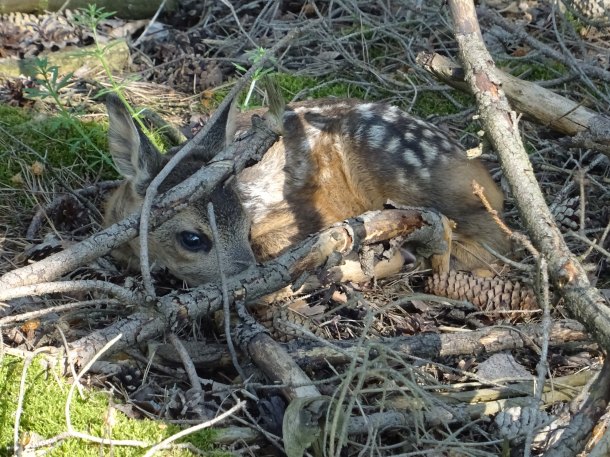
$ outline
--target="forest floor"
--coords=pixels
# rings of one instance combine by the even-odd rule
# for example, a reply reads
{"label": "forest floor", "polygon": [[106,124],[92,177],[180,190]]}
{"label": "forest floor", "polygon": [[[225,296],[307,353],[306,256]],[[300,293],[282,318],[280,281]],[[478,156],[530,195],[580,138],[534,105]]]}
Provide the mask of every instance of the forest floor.
{"label": "forest floor", "polygon": [[[157,140],[170,147],[180,135],[189,138],[198,131],[241,74],[290,31],[317,21],[291,40],[261,73],[273,75],[288,102],[331,97],[349,97],[392,103],[449,131],[469,150],[482,145],[482,157],[505,194],[505,220],[513,231],[526,233],[502,170],[483,133],[474,97],[440,82],[417,62],[419,52],[435,52],[458,61],[449,10],[438,2],[411,2],[340,0],[331,2],[234,2],[231,10],[221,2],[181,1],[176,11],[162,13],[143,34],[147,21],[125,21],[96,13],[75,19],[72,13],[0,18],[1,60],[15,63],[47,55],[49,62],[34,61],[33,75],[2,77],[0,98],[0,275],[31,264],[80,242],[99,230],[104,196],[118,175],[107,152],[105,109],[97,95],[120,89],[133,106],[155,112],[180,131],[173,138],[159,133]],[[558,292],[550,286],[552,330],[541,326],[541,311],[535,304],[541,288],[534,259],[521,248],[513,256],[518,265],[485,273],[478,279],[455,274],[430,287],[430,270],[410,269],[384,279],[335,284],[283,301],[276,306],[298,309],[306,330],[296,339],[271,330],[325,396],[332,397],[322,446],[332,455],[508,455],[530,442],[533,455],[544,455],[573,417],[575,399],[602,364],[604,355],[579,323],[571,319]],[[248,379],[237,376],[222,328],[207,320],[174,330],[187,344],[203,386],[202,398],[196,398],[172,345],[150,342],[115,355],[86,382],[113,394],[110,403],[128,418],[160,419],[181,425],[202,422],[245,402],[240,412],[223,422],[216,449],[242,455],[280,455],[285,400],[243,353],[239,357]],[[478,11],[483,38],[498,67],[516,77],[536,83],[595,112],[609,115],[610,80],[587,71],[590,66],[610,75],[610,29],[546,2],[496,2],[488,2]],[[606,297],[610,296],[610,165],[607,153],[573,145],[565,135],[523,117],[518,125],[541,189],[572,252],[582,261],[592,282]],[[1,353],[26,358],[40,347],[61,347],[130,317],[132,310],[97,291],[80,290],[6,300],[5,311],[0,300]],[[104,280],[139,292],[139,278],[131,278],[106,256],[78,268],[63,279]],[[109,71],[82,62],[68,77],[53,55],[87,47],[94,60],[118,67]],[[5,357],[0,377],[8,387],[4,411],[18,411],[17,398],[23,399],[14,362]],[[45,407],[26,394],[20,431],[50,437],[66,430],[39,426],[32,410]],[[125,439],[137,436],[150,443],[161,438],[156,432],[114,434],[106,418],[75,418],[80,426]],[[0,455],[11,453],[14,418],[0,417]],[[253,84],[251,95],[240,95],[242,110],[264,105],[265,98],[259,84]],[[155,275],[159,297],[182,285],[159,271]],[[57,456],[77,448],[80,456],[99,450],[74,446],[75,436],[56,447]],[[541,365],[549,387],[536,399],[532,394]],[[75,303],[75,307],[32,316],[23,313]],[[321,351],[326,347],[351,355],[341,360]],[[551,347],[542,365],[539,351],[548,343]],[[351,420],[367,416],[372,422],[359,426]]]}

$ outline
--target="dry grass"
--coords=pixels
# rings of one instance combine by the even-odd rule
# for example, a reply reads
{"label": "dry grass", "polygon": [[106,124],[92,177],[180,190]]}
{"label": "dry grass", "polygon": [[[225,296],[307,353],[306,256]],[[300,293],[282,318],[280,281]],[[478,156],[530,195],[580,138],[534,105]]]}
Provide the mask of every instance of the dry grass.
{"label": "dry grass", "polygon": [[[479,142],[480,127],[474,116],[473,100],[438,83],[414,62],[419,50],[432,50],[451,56],[457,55],[446,11],[436,2],[399,2],[339,0],[301,6],[299,2],[255,2],[234,5],[241,25],[220,2],[209,2],[189,28],[170,30],[171,42],[142,41],[141,54],[134,52],[134,68],[152,81],[125,83],[130,97],[136,104],[149,106],[174,123],[189,123],[192,110],[205,110],[214,98],[201,90],[220,94],[230,85],[235,72],[232,62],[247,64],[245,53],[255,45],[267,48],[292,29],[314,19],[321,22],[291,44],[275,62],[280,72],[289,75],[283,87],[292,100],[330,94],[391,101],[409,111],[442,123],[457,134],[467,148]],[[469,311],[410,295],[421,286],[420,274],[403,274],[380,283],[342,286],[335,296],[324,290],[307,299],[308,306],[325,306],[323,332],[308,336],[315,341],[352,339],[364,352],[376,355],[345,367],[330,364],[310,369],[322,392],[337,398],[342,410],[363,418],[395,409],[408,412],[413,422],[389,429],[379,424],[347,441],[339,426],[327,435],[329,440],[347,445],[351,454],[390,455],[443,455],[490,456],[502,453],[502,441],[485,415],[464,413],[465,403],[455,407],[437,393],[457,390],[473,391],[485,384],[473,373],[485,357],[474,354],[428,361],[404,356],[378,346],[378,338],[463,329],[501,319],[497,314],[483,320],[466,318]],[[601,288],[610,288],[608,227],[610,223],[610,169],[607,157],[593,150],[569,149],[547,128],[523,121],[519,123],[537,176],[549,204],[556,212],[573,251],[580,255]],[[98,219],[86,204],[69,203],[47,220],[35,237],[47,239],[47,248],[24,253],[28,244],[25,234],[34,205],[45,206],[67,188],[80,189],[97,177],[91,172],[85,180],[80,169],[53,169],[37,177],[17,141],[3,147],[3,154],[21,165],[23,181],[21,188],[0,188],[0,260],[0,274],[54,249],[48,237],[70,242],[96,230]],[[610,96],[607,84],[566,63],[559,63],[516,35],[484,20],[485,38],[499,66],[525,79],[544,80],[544,86],[586,104],[589,108],[606,114]],[[565,17],[539,1],[536,9],[503,12],[511,23],[527,21],[524,30],[545,46],[561,52],[570,51],[574,57],[604,66],[603,51],[610,48],[610,34]],[[154,410],[153,416],[173,420],[199,419],[184,393],[188,387],[184,375],[163,360],[136,390],[152,393],[144,403]],[[228,384],[210,387],[208,409],[217,409],[225,402],[233,404],[245,388],[263,394],[268,388],[255,383],[229,382],[234,370],[224,364],[218,373],[206,372],[202,365],[200,374]],[[122,310],[96,308],[86,315],[77,314],[66,334],[68,340],[120,317]],[[594,350],[579,359],[566,349],[552,360],[550,372],[568,374],[588,366],[596,359]],[[278,428],[277,408],[266,398],[259,410],[254,402],[243,420],[253,427],[263,417],[271,431]],[[75,272],[76,277],[99,277],[122,283],[126,278],[101,261]],[[184,330],[183,339],[214,340],[218,332],[210,323]],[[73,104],[94,106],[82,84],[74,84],[65,92]],[[524,349],[513,354],[521,365],[535,373],[536,354]],[[508,192],[505,218],[512,228],[519,230],[520,222]],[[502,175],[491,152],[486,154],[496,179],[502,183]],[[143,371],[146,360],[135,354],[129,365]],[[47,301],[47,305],[74,302],[75,296]],[[534,283],[531,271],[516,272],[525,282]],[[177,283],[162,279],[161,288],[175,287]],[[99,108],[91,108],[89,116],[99,120]],[[216,75],[212,86],[199,77]],[[165,397],[157,405],[149,399],[158,394]],[[25,310],[38,307],[37,301],[24,305]],[[203,48],[191,46],[198,39]],[[87,230],[75,232],[83,224]],[[98,198],[90,203],[99,206]]]}

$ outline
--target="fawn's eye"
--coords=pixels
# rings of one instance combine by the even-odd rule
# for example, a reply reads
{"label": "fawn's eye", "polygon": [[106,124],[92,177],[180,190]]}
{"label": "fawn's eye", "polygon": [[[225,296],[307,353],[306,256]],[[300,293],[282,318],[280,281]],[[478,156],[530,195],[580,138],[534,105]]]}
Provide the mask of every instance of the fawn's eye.
{"label": "fawn's eye", "polygon": [[210,252],[212,245],[212,243],[209,237],[203,234],[196,232],[184,231],[179,233],[178,238],[181,244],[185,249],[194,252],[201,251]]}

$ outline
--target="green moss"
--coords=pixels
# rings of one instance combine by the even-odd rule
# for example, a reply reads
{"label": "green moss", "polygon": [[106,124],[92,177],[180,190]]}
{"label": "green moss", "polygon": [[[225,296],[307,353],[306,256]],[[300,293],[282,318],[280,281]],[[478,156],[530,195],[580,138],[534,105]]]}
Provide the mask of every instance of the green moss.
{"label": "green moss", "polygon": [[366,98],[366,92],[360,86],[344,81],[338,81],[333,78],[316,78],[304,76],[298,76],[282,73],[278,73],[274,75],[278,82],[286,99],[292,99],[295,95],[304,91],[306,92],[306,98],[311,98],[315,99],[329,97],[337,97]]}
{"label": "green moss", "polygon": [[[305,76],[300,76],[283,73],[275,73],[271,75],[277,82],[285,99],[289,100],[293,99],[296,94],[303,93],[300,99],[309,98],[316,99],[328,97],[337,97],[366,98],[366,92],[360,86],[344,81],[338,81],[333,78],[317,78]],[[222,89],[214,92],[211,105],[215,108],[222,101],[229,91],[228,89]],[[247,108],[253,108],[262,106],[263,101],[261,97],[255,92],[252,96]],[[246,89],[239,96],[238,103],[242,106],[246,96]]]}
{"label": "green moss", "polygon": [[[414,115],[424,118],[431,116],[443,116],[455,114],[473,105],[474,99],[468,94],[455,90],[448,89],[447,94],[437,91],[421,91],[418,96],[410,111]],[[452,102],[448,96],[452,98],[456,103]]]}
{"label": "green moss", "polygon": [[[29,367],[26,378],[26,386],[20,423],[20,437],[35,433],[45,438],[50,438],[67,430],[65,415],[65,406],[70,385],[59,377],[54,375],[40,363],[41,359],[37,359]],[[151,420],[137,420],[128,418],[120,412],[115,411],[115,423],[109,433],[106,432],[104,418],[109,410],[109,399],[106,393],[84,389],[84,399],[75,392],[70,409],[72,423],[75,430],[100,437],[110,437],[115,440],[122,439],[138,440],[150,443],[156,443],[178,432],[179,426]],[[23,362],[19,359],[6,355],[0,362],[0,431],[0,456],[12,455],[10,451],[13,441],[13,430]],[[125,456],[138,456],[146,452],[144,448],[114,446],[112,450],[107,446],[91,443],[81,439],[68,439],[53,448],[49,455],[56,456],[93,456],[106,455]],[[204,430],[188,437],[188,441],[203,450],[219,456],[228,454],[218,451],[213,451],[213,441],[215,433],[213,430]],[[185,451],[173,450],[162,455],[192,455]]]}
{"label": "green moss", "polygon": [[496,64],[508,73],[526,80],[535,82],[554,79],[565,75],[568,69],[560,62],[553,60],[541,61],[504,60],[496,62]]}
{"label": "green moss", "polygon": [[[107,151],[106,125],[95,122],[81,122],[75,118],[67,118],[60,116],[50,116],[34,115],[25,110],[0,104],[0,125],[4,131],[0,145],[0,183],[11,186],[10,178],[21,171],[21,165],[30,165],[35,162],[45,162],[50,166],[59,170],[69,170],[78,176],[91,179],[98,177],[108,180],[117,176],[109,156],[101,151]],[[78,122],[88,137],[84,138],[79,131]]]}

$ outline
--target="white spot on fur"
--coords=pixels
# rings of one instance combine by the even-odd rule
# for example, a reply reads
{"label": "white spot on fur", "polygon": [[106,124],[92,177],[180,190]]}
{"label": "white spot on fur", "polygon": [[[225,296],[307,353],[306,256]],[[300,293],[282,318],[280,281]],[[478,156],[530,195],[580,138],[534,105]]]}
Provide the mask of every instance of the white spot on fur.
{"label": "white spot on fur", "polygon": [[423,137],[427,139],[431,139],[435,137],[435,133],[432,130],[428,129],[423,129],[422,134]]}
{"label": "white spot on fur", "polygon": [[421,179],[426,180],[426,181],[430,179],[430,173],[428,169],[424,167],[420,167],[417,171],[418,175]]}
{"label": "white spot on fur", "polygon": [[400,112],[398,108],[394,106],[391,106],[383,113],[382,118],[384,121],[392,124],[397,122],[399,120],[400,116]]}
{"label": "white spot on fur", "polygon": [[342,102],[332,103],[334,104],[323,105],[322,104],[321,109],[325,111],[341,109],[340,110],[348,109],[352,106],[350,104]]}
{"label": "white spot on fur", "polygon": [[365,104],[361,104],[356,107],[357,112],[359,113],[364,120],[372,120],[375,115],[374,110],[373,112],[374,104],[370,103],[363,103]]}
{"label": "white spot on fur", "polygon": [[401,145],[400,139],[399,138],[394,136],[392,138],[387,146],[387,152],[392,155],[397,153]]}
{"label": "white spot on fur", "polygon": [[422,163],[414,152],[415,151],[409,150],[411,149],[407,149],[403,151],[403,158],[407,164],[417,169],[422,168]]}
{"label": "white spot on fur", "polygon": [[326,114],[330,117],[336,117],[339,115],[344,115],[343,111],[347,109],[351,108],[351,105],[343,102],[338,102],[336,103],[332,103],[315,106],[303,106],[295,107],[293,111],[296,115],[303,116],[309,114],[318,114],[322,115]]}
{"label": "white spot on fur", "polygon": [[412,118],[411,121],[417,125],[419,127],[426,128],[427,130],[430,125],[429,123],[420,119],[414,118]]}
{"label": "white spot on fur", "polygon": [[430,143],[429,141],[423,140],[420,142],[420,146],[423,152],[424,156],[428,162],[434,161],[436,159],[438,152],[438,150],[434,143]]}
{"label": "white spot on fur", "polygon": [[300,142],[299,148],[299,152],[303,154],[307,154],[311,152],[313,146],[321,132],[319,128],[311,124],[307,123],[304,127],[304,135]]}
{"label": "white spot on fur", "polygon": [[368,131],[368,141],[371,146],[378,149],[381,148],[387,136],[387,132],[386,128],[382,125],[372,125]]}
{"label": "white spot on fur", "polygon": [[408,130],[404,133],[404,139],[409,142],[415,140],[415,137],[412,131]]}
{"label": "white spot on fur", "polygon": [[[265,218],[270,208],[274,205],[284,201],[285,197],[284,194],[286,182],[286,174],[284,170],[286,166],[286,157],[283,142],[280,141],[271,148],[259,163],[243,170],[237,177],[237,185],[240,196],[245,209],[255,223]],[[307,164],[303,163],[300,168],[306,168]],[[308,142],[306,147],[310,147]]]}

